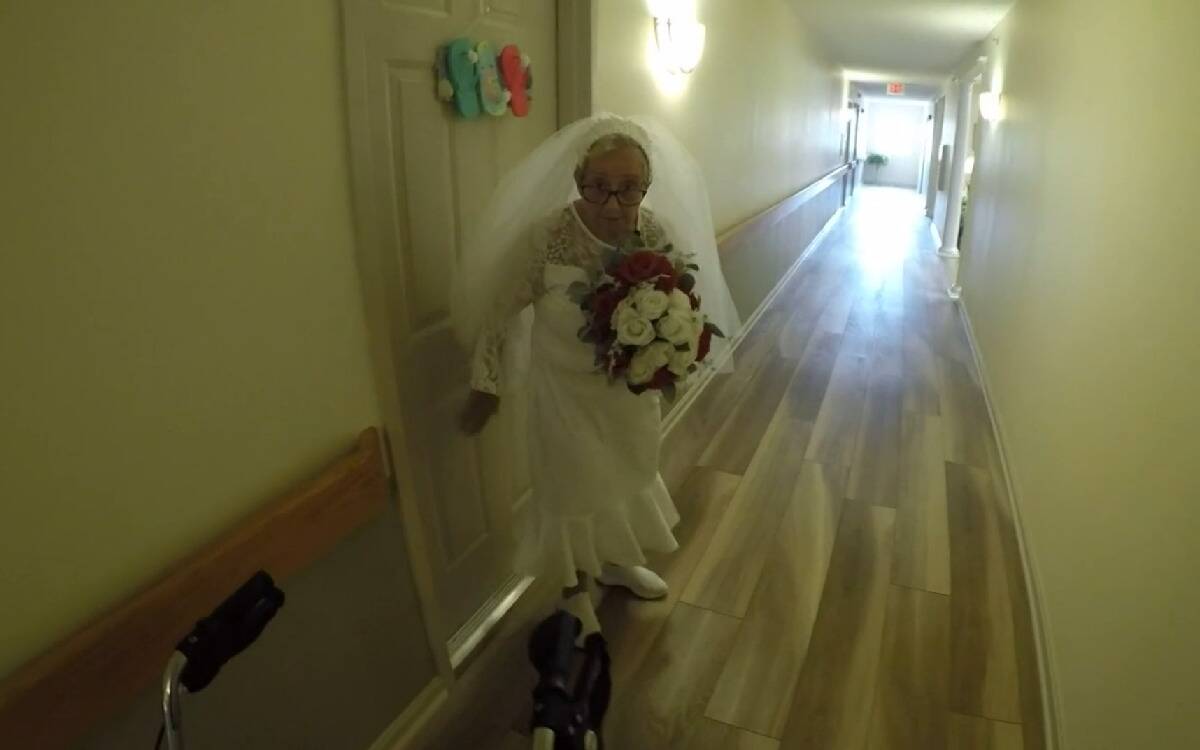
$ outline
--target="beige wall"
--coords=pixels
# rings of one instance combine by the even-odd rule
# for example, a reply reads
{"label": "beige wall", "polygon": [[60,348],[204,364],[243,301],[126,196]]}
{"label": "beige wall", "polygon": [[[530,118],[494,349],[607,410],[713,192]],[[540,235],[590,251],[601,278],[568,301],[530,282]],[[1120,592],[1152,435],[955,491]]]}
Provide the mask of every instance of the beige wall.
{"label": "beige wall", "polygon": [[1195,469],[1200,450],[1200,293],[1200,212],[1196,209],[1200,160],[1195,147],[1200,106],[1190,93],[1200,84],[1199,5],[1189,0],[1136,4],[1106,0],[1021,1],[1001,27],[989,75],[1004,93],[1008,118],[983,133],[961,279],[1000,419],[1038,583],[1067,748],[1077,750],[1200,748],[1200,726],[1193,717],[1200,690],[1200,478]]}
{"label": "beige wall", "polygon": [[0,676],[156,575],[164,566],[349,447],[357,430],[379,421],[355,267],[346,150],[337,2],[171,3],[131,0],[117,4],[82,2],[6,3],[0,13],[0,243],[0,467]]}
{"label": "beige wall", "polygon": [[707,26],[707,43],[701,64],[692,75],[674,78],[664,73],[656,60],[649,0],[598,0],[595,108],[622,114],[650,114],[662,120],[693,152],[705,172],[717,231],[725,230],[783,199],[839,164],[843,83],[840,74],[821,59],[787,0],[698,0],[695,4],[696,17]]}

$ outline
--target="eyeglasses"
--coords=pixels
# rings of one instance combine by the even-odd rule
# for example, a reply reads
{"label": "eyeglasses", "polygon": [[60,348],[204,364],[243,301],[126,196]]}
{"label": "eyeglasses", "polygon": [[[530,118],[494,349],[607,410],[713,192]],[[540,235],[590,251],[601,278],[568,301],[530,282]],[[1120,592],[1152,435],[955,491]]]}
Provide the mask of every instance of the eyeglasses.
{"label": "eyeglasses", "polygon": [[601,185],[593,184],[580,186],[580,193],[584,200],[590,203],[600,205],[606,204],[610,198],[615,196],[621,206],[630,207],[639,205],[644,198],[647,191],[638,185],[627,185],[612,191]]}

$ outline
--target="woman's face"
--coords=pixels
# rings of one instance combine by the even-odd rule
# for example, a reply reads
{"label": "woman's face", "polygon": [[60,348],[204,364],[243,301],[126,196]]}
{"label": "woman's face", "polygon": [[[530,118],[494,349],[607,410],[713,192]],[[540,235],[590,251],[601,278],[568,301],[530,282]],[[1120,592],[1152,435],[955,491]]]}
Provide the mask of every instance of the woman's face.
{"label": "woman's face", "polygon": [[[610,242],[616,242],[632,233],[636,228],[641,198],[636,195],[640,191],[643,195],[647,187],[647,165],[641,151],[633,146],[622,146],[609,152],[589,158],[585,166],[578,185],[580,192],[585,198],[578,205],[581,217],[588,226],[600,239]],[[604,197],[602,204],[587,198]],[[631,197],[638,197],[637,201],[628,206]],[[601,196],[601,191],[607,191],[607,195]]]}

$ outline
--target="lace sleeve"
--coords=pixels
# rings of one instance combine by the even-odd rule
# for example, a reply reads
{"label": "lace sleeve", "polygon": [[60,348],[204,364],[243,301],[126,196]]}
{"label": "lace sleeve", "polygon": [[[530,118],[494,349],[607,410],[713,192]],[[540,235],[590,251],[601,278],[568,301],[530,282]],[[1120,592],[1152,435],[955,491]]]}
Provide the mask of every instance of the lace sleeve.
{"label": "lace sleeve", "polygon": [[643,209],[639,219],[639,233],[646,247],[655,248],[661,248],[670,243],[665,231],[653,213],[647,209]]}
{"label": "lace sleeve", "polygon": [[470,386],[474,390],[499,396],[503,381],[503,352],[510,325],[514,317],[539,298],[544,291],[544,270],[546,262],[546,246],[542,232],[536,229],[531,240],[537,247],[529,269],[510,298],[497,301],[492,314],[477,340],[471,364]]}

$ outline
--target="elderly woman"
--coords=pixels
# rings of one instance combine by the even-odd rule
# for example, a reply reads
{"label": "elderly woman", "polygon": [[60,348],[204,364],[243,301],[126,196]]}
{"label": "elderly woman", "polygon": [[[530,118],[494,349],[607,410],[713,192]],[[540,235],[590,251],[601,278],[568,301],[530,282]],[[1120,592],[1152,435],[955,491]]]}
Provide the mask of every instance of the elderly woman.
{"label": "elderly woman", "polygon": [[[657,125],[606,115],[579,122],[552,137],[501,183],[461,261],[454,296],[454,318],[459,335],[473,348],[472,391],[461,419],[464,431],[478,433],[501,406],[503,392],[523,389],[529,396],[528,416],[532,501],[525,518],[518,520],[518,570],[555,579],[563,588],[566,609],[583,621],[584,635],[600,629],[585,586],[587,575],[606,585],[621,586],[648,600],[667,595],[666,583],[645,565],[645,552],[672,552],[677,546],[671,530],[680,519],[658,471],[661,409],[656,391],[636,394],[597,371],[593,347],[578,339],[584,313],[567,292],[573,284],[598,280],[607,254],[628,243],[661,251],[671,242],[692,254],[700,267],[697,283],[704,313],[729,333],[739,325],[717,258],[707,198],[698,168],[678,143]],[[523,311],[533,306],[532,327]]]}

